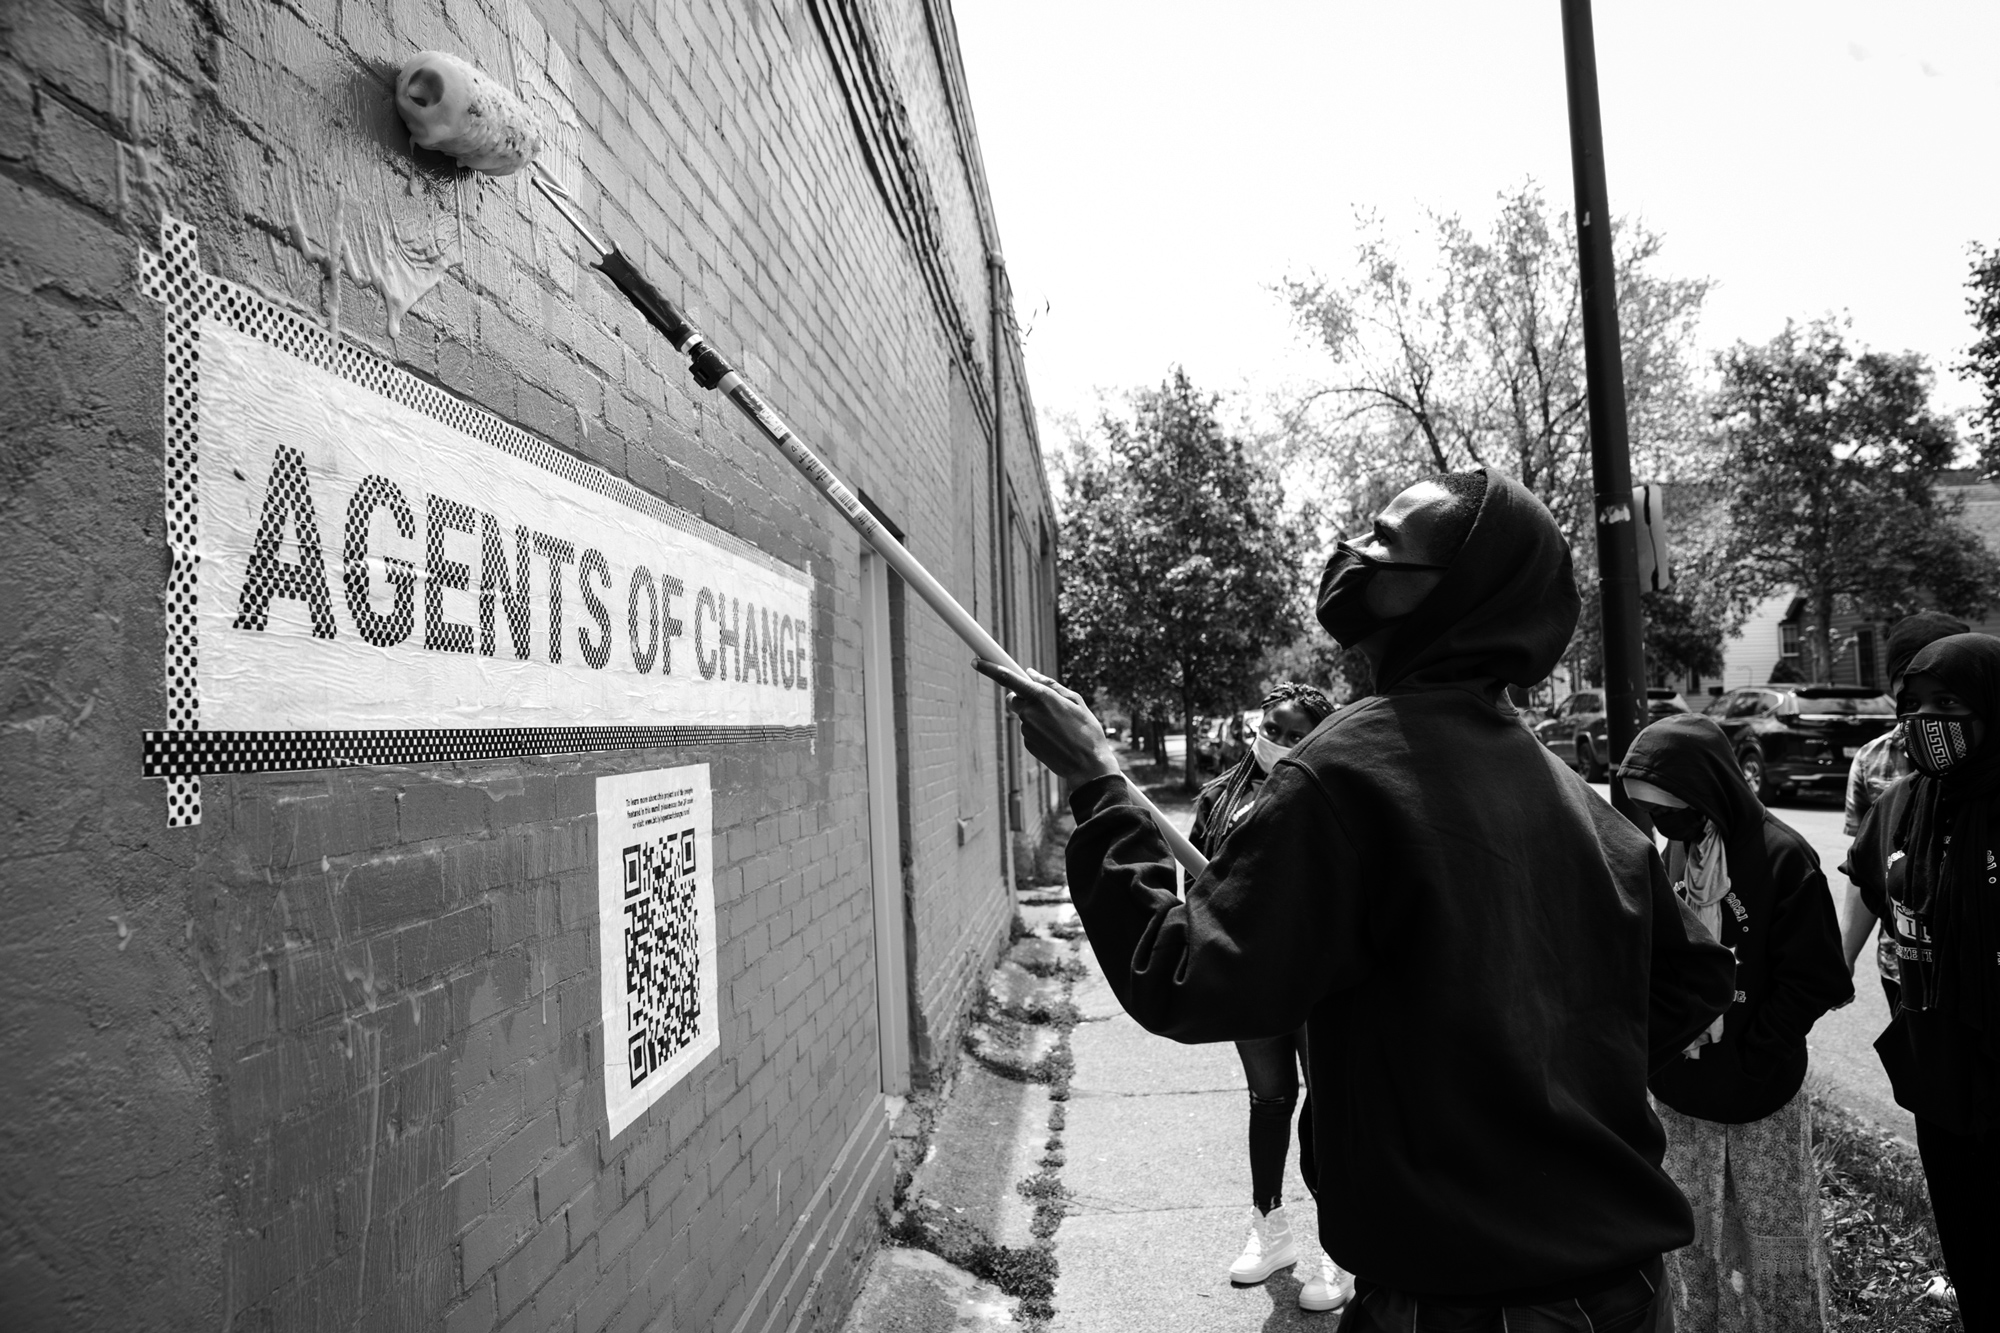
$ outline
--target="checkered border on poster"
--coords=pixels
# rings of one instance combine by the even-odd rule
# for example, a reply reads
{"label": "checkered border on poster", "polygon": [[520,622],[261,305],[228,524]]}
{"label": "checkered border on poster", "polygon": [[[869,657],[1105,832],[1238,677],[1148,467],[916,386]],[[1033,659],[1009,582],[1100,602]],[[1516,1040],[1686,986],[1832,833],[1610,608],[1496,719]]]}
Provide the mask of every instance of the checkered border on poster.
{"label": "checkered border on poster", "polygon": [[289,732],[202,731],[199,717],[197,583],[199,561],[200,325],[209,318],[570,481],[778,572],[797,572],[766,551],[711,525],[332,334],[326,329],[200,267],[196,228],[171,216],[162,216],[160,252],[141,253],[140,291],[165,306],[164,464],[166,536],[170,560],[165,600],[166,729],[143,733],[143,774],[167,782],[169,827],[194,826],[201,818],[201,775],[358,765],[411,764],[728,742],[808,739],[813,727],[581,727]]}
{"label": "checkered border on poster", "polygon": [[279,771],[351,766],[418,764],[528,756],[750,742],[797,741],[811,736],[811,727],[753,726],[739,727],[657,726],[637,727],[510,728],[347,731],[151,731],[144,733],[144,777],[173,780],[202,774]]}

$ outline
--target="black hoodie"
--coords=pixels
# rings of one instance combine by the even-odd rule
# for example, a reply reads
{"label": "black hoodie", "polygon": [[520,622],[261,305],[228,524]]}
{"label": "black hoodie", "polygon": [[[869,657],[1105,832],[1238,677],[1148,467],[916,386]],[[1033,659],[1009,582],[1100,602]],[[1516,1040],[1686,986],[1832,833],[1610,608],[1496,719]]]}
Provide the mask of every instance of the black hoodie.
{"label": "black hoodie", "polygon": [[1379,674],[1389,692],[1340,710],[1275,766],[1256,804],[1180,902],[1165,842],[1116,776],[1085,783],[1072,797],[1079,826],[1067,849],[1071,890],[1096,955],[1123,1006],[1150,1030],[1188,1043],[1276,1035],[1307,1023],[1321,1241],[1337,1262],[1371,1282],[1420,1294],[1517,1305],[1566,1298],[1690,1241],[1689,1206],[1660,1167],[1665,1138],[1645,1096],[1649,1071],[1674,1055],[1730,1001],[1732,964],[1678,903],[1649,841],[1541,746],[1496,699],[1499,682],[1537,682],[1566,649],[1578,606],[1567,549],[1543,506],[1515,483],[1492,473],[1479,517],[1436,591],[1398,630]]}
{"label": "black hoodie", "polygon": [[[1815,853],[1800,835],[1768,813],[1745,781],[1724,732],[1708,717],[1687,714],[1661,719],[1638,734],[1620,768],[1621,778],[1648,782],[1684,801],[1714,824],[1723,839],[1730,888],[1722,900],[1719,941],[1736,955],[1735,995],[1718,1041],[1701,1047],[1696,1058],[1677,1057],[1655,1073],[1650,1086],[1659,1100],[1685,1115],[1725,1123],[1747,1123],[1771,1115],[1798,1093],[1807,1069],[1807,1034],[1820,1015],[1853,996],[1832,898]],[[1688,849],[1670,842],[1668,864],[1671,880],[1682,878]]]}

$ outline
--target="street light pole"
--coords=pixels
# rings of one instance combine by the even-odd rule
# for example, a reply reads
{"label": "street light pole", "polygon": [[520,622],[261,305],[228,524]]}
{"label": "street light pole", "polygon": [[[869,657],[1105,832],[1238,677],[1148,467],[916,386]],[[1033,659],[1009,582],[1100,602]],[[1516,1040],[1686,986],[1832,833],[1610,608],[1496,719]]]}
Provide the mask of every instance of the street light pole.
{"label": "street light pole", "polygon": [[[1614,270],[1590,0],[1562,0],[1567,96],[1572,156],[1593,473],[1608,741],[1613,766],[1623,758],[1644,716],[1644,668],[1632,503],[1632,487]],[[1612,785],[1614,803],[1629,817],[1636,814],[1615,778]]]}

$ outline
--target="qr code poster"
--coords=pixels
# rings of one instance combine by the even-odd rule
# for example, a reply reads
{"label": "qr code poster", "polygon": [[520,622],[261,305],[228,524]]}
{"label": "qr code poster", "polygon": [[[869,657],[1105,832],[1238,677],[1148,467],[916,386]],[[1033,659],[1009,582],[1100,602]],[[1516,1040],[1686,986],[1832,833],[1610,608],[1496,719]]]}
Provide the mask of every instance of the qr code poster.
{"label": "qr code poster", "polygon": [[618,1135],[719,1045],[712,869],[712,808],[707,764],[598,778],[597,785],[601,982],[606,1103],[611,1134]]}

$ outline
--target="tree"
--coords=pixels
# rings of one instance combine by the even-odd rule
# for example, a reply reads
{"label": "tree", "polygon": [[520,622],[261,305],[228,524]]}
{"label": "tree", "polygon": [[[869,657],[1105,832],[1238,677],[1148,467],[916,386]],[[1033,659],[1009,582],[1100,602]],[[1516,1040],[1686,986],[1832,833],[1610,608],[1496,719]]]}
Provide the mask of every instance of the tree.
{"label": "tree", "polygon": [[1294,638],[1267,651],[1259,672],[1259,691],[1267,692],[1281,681],[1293,681],[1313,685],[1323,690],[1338,705],[1373,693],[1373,666],[1364,653],[1340,645],[1315,624]]}
{"label": "tree", "polygon": [[1953,430],[1929,406],[1931,374],[1917,354],[1850,353],[1839,325],[1823,320],[1802,328],[1792,325],[1763,347],[1739,344],[1717,358],[1722,380],[1714,410],[1724,448],[1727,525],[1708,563],[1709,573],[1739,611],[1758,598],[1795,587],[1805,599],[1805,670],[1813,680],[1829,679],[1833,662],[1832,621],[1842,602],[1874,618],[1891,618],[1928,605],[1975,618],[2000,590],[2000,564],[1957,519],[1957,505],[1938,499],[1935,486],[1958,448]]}
{"label": "tree", "polygon": [[1107,416],[1100,422],[1098,441],[1083,444],[1066,467],[1059,610],[1066,674],[1080,691],[1118,695],[1140,706],[1170,703],[1188,740],[1184,781],[1192,790],[1197,774],[1193,737],[1196,713],[1238,706],[1254,684],[1255,665],[1266,649],[1296,634],[1301,532],[1284,518],[1276,469],[1223,430],[1216,416],[1218,397],[1200,392],[1178,367],[1159,388],[1136,394],[1130,420]]}
{"label": "tree", "polygon": [[[1432,216],[1432,254],[1414,269],[1382,238],[1379,220],[1368,218],[1352,281],[1288,280],[1283,287],[1299,326],[1329,353],[1335,373],[1300,402],[1291,422],[1346,499],[1344,518],[1352,525],[1371,511],[1381,492],[1393,493],[1427,473],[1490,465],[1508,473],[1543,500],[1579,552],[1578,569],[1586,572],[1593,530],[1576,233],[1568,213],[1551,215],[1538,187],[1531,181],[1502,198],[1490,233],[1479,237],[1456,216]],[[1709,281],[1667,278],[1656,271],[1663,240],[1635,223],[1613,221],[1628,417],[1636,470],[1647,480],[1681,480],[1704,469],[1697,395],[1692,378],[1693,337]]]}
{"label": "tree", "polygon": [[1972,246],[1973,262],[1967,284],[1968,291],[1967,306],[1978,335],[1965,360],[1955,368],[1974,381],[1982,393],[1982,403],[1971,413],[1971,422],[1979,442],[1982,471],[1989,475],[2000,472],[2000,245],[1989,251],[1975,242]]}
{"label": "tree", "polygon": [[1641,594],[1642,628],[1647,662],[1656,679],[1667,681],[1692,675],[1721,675],[1724,663],[1725,626],[1715,612],[1690,596],[1673,589],[1645,592]]}

